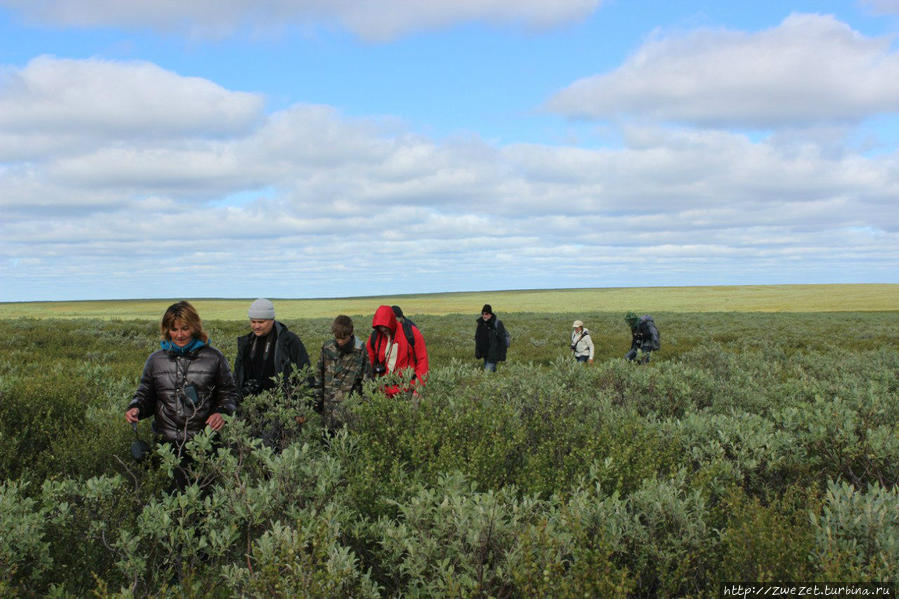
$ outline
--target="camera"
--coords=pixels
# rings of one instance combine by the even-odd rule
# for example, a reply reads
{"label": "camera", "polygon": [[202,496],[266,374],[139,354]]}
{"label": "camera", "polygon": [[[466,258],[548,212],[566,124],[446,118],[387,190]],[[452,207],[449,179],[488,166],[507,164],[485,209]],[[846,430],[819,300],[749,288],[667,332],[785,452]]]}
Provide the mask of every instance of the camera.
{"label": "camera", "polygon": [[256,395],[262,391],[262,384],[256,379],[253,378],[246,380],[241,390],[243,396]]}
{"label": "camera", "polygon": [[196,387],[192,384],[188,384],[183,387],[182,392],[182,399],[188,403],[195,408],[201,403],[198,394]]}
{"label": "camera", "polygon": [[384,375],[388,371],[385,365],[379,362],[375,362],[373,366],[373,371],[375,375],[380,376]]}
{"label": "camera", "polygon": [[132,423],[132,427],[135,435],[135,441],[133,441],[130,449],[133,459],[138,462],[142,462],[152,451],[150,445],[141,439],[138,433],[137,423]]}
{"label": "camera", "polygon": [[576,349],[576,343],[572,343],[570,346],[570,349],[573,351],[577,350]]}

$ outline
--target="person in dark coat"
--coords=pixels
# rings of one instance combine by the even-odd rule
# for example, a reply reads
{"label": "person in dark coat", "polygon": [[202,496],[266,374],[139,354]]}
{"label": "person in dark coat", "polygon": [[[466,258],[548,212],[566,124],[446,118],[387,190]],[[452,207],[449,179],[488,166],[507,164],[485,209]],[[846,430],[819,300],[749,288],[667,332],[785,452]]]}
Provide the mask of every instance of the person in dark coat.
{"label": "person in dark coat", "polygon": [[659,349],[658,342],[659,337],[657,329],[653,320],[650,316],[646,315],[642,317],[631,311],[625,315],[625,321],[628,325],[631,331],[632,337],[632,343],[629,351],[624,357],[629,361],[635,361],[641,364],[649,363],[652,351]]}
{"label": "person in dark coat", "polygon": [[[280,392],[273,401],[296,407],[311,390],[314,382],[310,369],[304,381],[291,381],[291,375],[311,366],[306,348],[300,338],[283,324],[275,319],[275,310],[271,300],[260,298],[252,303],[248,310],[251,332],[237,339],[237,354],[234,364],[235,381],[243,399],[259,395],[266,391],[277,390],[279,377],[281,382]],[[252,423],[256,419],[250,414],[258,414],[260,420],[253,425],[266,446],[276,448],[284,438],[285,429],[268,404],[258,405],[244,413]],[[297,423],[303,424],[304,417],[298,417]]]}
{"label": "person in dark coat", "polygon": [[477,320],[477,326],[475,336],[475,359],[483,359],[483,366],[485,371],[495,372],[499,361],[506,361],[507,349],[507,337],[505,328],[501,320],[499,320],[493,312],[491,305],[485,304],[482,309],[481,315]]}
{"label": "person in dark coat", "polygon": [[140,419],[154,417],[153,429],[159,441],[170,444],[181,458],[183,466],[175,472],[175,485],[182,490],[186,483],[184,445],[195,435],[207,426],[217,431],[225,425],[223,415],[233,415],[237,407],[238,395],[227,361],[220,351],[210,346],[208,336],[203,330],[199,315],[189,302],[182,301],[172,305],[166,310],[160,325],[162,336],[161,349],[150,355],[145,364],[139,385],[125,413],[126,421],[135,425]]}
{"label": "person in dark coat", "polygon": [[234,373],[235,381],[243,397],[258,394],[263,391],[274,389],[278,375],[282,376],[286,395],[291,373],[310,366],[310,360],[306,349],[300,338],[282,323],[275,320],[275,308],[270,300],[260,298],[254,301],[248,310],[251,332],[237,339],[237,355],[234,362]]}

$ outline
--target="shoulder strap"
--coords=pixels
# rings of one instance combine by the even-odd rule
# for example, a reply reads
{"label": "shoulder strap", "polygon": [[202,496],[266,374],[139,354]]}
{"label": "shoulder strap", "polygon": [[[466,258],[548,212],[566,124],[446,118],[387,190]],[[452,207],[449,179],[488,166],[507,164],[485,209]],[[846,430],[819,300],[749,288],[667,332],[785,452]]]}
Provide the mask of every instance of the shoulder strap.
{"label": "shoulder strap", "polygon": [[414,348],[415,344],[415,340],[414,336],[413,327],[414,325],[406,319],[402,322],[404,333],[410,346]]}

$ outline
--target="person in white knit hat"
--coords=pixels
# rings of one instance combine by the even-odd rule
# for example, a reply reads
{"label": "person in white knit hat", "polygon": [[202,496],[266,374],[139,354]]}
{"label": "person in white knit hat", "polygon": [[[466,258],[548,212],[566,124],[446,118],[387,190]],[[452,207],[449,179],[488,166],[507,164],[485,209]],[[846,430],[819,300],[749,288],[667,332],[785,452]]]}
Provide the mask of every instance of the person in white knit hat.
{"label": "person in white knit hat", "polygon": [[253,301],[248,310],[251,332],[237,339],[237,356],[234,363],[234,376],[235,382],[243,397],[275,388],[277,375],[282,375],[285,384],[284,393],[288,392],[286,385],[291,373],[310,366],[310,361],[305,346],[297,335],[289,330],[283,323],[275,320],[275,311],[273,303],[267,299],[261,298]]}
{"label": "person in white knit hat", "polygon": [[594,360],[594,345],[590,337],[589,330],[584,327],[583,322],[579,320],[575,320],[573,324],[573,330],[571,336],[570,350],[572,350],[577,361],[592,364]]}

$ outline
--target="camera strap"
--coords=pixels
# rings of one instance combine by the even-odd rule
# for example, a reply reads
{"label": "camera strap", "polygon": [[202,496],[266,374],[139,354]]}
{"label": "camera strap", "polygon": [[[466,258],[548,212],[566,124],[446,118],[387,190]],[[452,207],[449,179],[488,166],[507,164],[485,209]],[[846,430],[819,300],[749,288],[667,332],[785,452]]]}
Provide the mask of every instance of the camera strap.
{"label": "camera strap", "polygon": [[[263,363],[267,362],[270,355],[270,351],[272,346],[272,340],[273,336],[270,332],[270,334],[266,336],[266,340],[265,345],[263,351]],[[257,348],[259,340],[259,337],[254,337],[253,342],[250,353],[250,359],[254,360],[256,356]]]}
{"label": "camera strap", "polygon": [[[394,339],[378,332],[377,337],[377,345],[372,347],[375,349],[375,359],[380,362],[389,370],[391,365],[390,362],[391,354],[394,348]],[[381,350],[385,337],[387,338],[387,346],[384,350],[383,361],[381,357]],[[395,368],[396,360],[395,358],[393,365]]]}
{"label": "camera strap", "polygon": [[589,333],[585,330],[583,330],[580,334],[580,335],[577,339],[572,341],[572,345],[576,345]]}
{"label": "camera strap", "polygon": [[176,387],[181,388],[187,383],[187,376],[189,368],[192,362],[188,357],[187,367],[182,368],[181,361],[181,357],[175,357],[177,374],[181,376],[181,385],[176,385]]}

